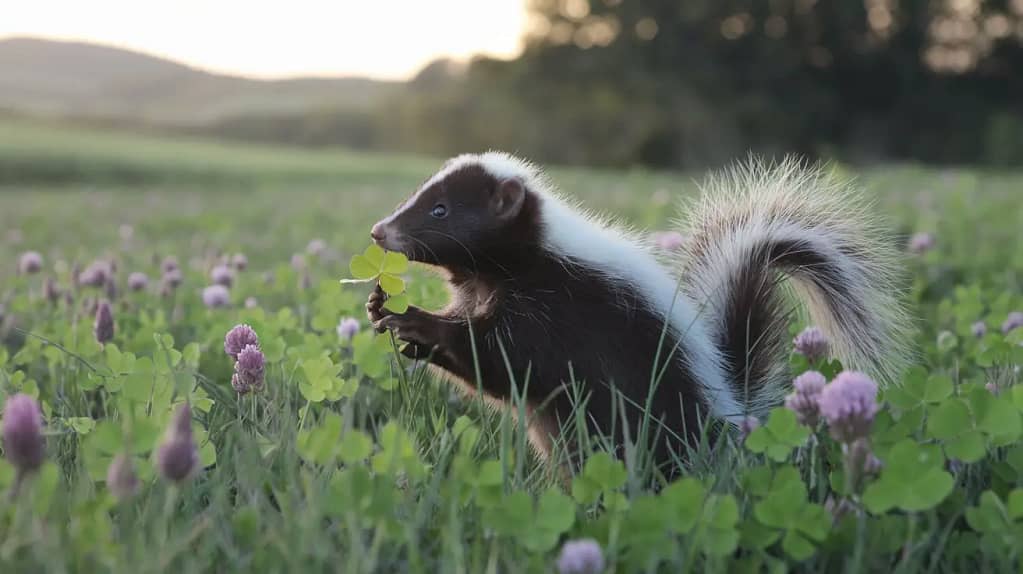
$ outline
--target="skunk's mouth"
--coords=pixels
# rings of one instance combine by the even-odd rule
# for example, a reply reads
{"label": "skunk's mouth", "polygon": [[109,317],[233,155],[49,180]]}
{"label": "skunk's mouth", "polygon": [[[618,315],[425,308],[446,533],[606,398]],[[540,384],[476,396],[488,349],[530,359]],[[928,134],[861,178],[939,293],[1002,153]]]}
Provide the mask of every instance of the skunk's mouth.
{"label": "skunk's mouth", "polygon": [[373,237],[373,242],[378,246],[389,252],[395,252],[403,254],[411,261],[419,261],[418,256],[422,255],[421,250],[416,248],[416,242],[409,239],[406,235],[395,233],[389,233],[382,237]]}
{"label": "skunk's mouth", "polygon": [[382,238],[373,237],[374,243],[387,251],[399,252],[407,256],[409,255],[408,251],[409,242],[402,237],[397,235],[388,235]]}

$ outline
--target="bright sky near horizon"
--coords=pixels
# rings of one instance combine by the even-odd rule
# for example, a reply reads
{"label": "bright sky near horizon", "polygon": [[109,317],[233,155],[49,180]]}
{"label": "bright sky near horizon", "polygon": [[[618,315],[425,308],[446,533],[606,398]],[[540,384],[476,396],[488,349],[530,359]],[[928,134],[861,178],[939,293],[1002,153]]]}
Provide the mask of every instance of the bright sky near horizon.
{"label": "bright sky near horizon", "polygon": [[520,50],[520,38],[525,22],[525,0],[290,0],[281,3],[262,0],[3,0],[0,38],[19,36],[88,41],[137,50],[217,72],[267,78],[319,75],[365,75],[378,78],[401,79],[411,76],[429,61],[441,56],[465,58],[477,52],[510,58]]}

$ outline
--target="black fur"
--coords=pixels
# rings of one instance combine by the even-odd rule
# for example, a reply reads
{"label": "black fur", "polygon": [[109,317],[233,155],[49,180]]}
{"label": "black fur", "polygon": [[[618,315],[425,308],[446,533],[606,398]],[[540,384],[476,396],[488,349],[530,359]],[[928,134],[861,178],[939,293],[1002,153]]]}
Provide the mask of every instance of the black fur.
{"label": "black fur", "polygon": [[[402,315],[389,315],[381,309],[382,297],[377,292],[366,307],[379,329],[391,328],[398,337],[411,343],[408,355],[430,360],[474,390],[478,384],[490,398],[506,403],[512,396],[510,369],[520,393],[529,374],[526,396],[532,415],[531,427],[534,444],[546,454],[561,425],[573,420],[576,396],[566,387],[574,380],[584,392],[586,420],[591,430],[612,438],[619,447],[624,441],[623,418],[629,422],[628,437],[636,442],[644,415],[664,324],[631,287],[615,281],[577,261],[548,253],[542,246],[543,229],[540,216],[543,198],[527,188],[521,209],[513,219],[499,221],[487,210],[501,183],[479,166],[469,166],[453,173],[409,200],[414,203],[385,221],[378,232],[388,236],[379,242],[389,248],[399,248],[414,260],[442,267],[447,272],[453,295],[452,303],[438,315],[414,308]],[[672,460],[672,453],[684,458],[683,442],[692,443],[697,436],[699,420],[706,418],[706,409],[698,392],[685,353],[669,332],[664,337],[657,373],[663,374],[652,396],[649,413],[657,423],[650,424],[648,439],[658,436],[654,449],[657,463],[664,464]],[[439,202],[449,207],[450,213],[441,220],[429,214]],[[475,337],[480,377],[477,382],[469,329]],[[620,411],[621,403],[612,388],[624,396],[625,416]]]}

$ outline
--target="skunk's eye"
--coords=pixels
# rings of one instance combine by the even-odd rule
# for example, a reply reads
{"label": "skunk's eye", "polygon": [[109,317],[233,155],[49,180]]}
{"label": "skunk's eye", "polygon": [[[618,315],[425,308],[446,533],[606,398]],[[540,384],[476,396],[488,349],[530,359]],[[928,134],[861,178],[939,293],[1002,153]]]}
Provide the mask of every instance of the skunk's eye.
{"label": "skunk's eye", "polygon": [[443,204],[437,204],[432,208],[431,213],[432,216],[439,219],[446,217],[448,212],[447,207]]}

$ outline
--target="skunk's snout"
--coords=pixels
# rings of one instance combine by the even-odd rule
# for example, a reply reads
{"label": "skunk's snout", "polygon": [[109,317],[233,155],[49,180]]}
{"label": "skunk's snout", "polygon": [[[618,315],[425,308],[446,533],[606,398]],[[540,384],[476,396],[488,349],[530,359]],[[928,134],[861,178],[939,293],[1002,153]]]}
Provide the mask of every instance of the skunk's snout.
{"label": "skunk's snout", "polygon": [[390,219],[385,219],[375,224],[370,231],[370,236],[377,245],[389,251],[401,251],[403,247],[404,243],[402,235]]}

